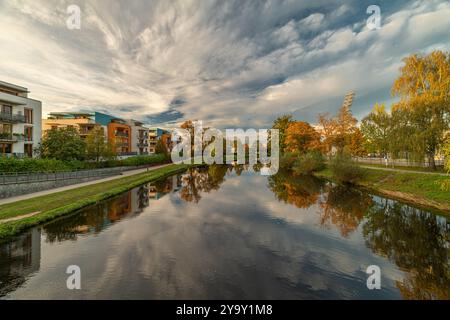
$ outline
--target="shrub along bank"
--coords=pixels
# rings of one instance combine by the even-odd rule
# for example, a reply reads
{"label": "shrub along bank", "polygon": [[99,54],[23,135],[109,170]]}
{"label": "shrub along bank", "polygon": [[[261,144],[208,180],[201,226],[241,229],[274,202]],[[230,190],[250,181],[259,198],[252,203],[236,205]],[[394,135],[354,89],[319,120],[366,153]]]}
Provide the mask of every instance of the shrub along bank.
{"label": "shrub along bank", "polygon": [[156,164],[160,164],[168,162],[167,157],[163,154],[154,154],[156,155],[138,156],[131,157],[121,160],[116,159],[98,162],[91,162],[74,160],[70,161],[65,161],[53,159],[46,159],[30,158],[18,159],[14,158],[0,157],[0,172],[14,173],[37,172],[69,171],[87,169],[107,168],[123,166],[135,166]]}

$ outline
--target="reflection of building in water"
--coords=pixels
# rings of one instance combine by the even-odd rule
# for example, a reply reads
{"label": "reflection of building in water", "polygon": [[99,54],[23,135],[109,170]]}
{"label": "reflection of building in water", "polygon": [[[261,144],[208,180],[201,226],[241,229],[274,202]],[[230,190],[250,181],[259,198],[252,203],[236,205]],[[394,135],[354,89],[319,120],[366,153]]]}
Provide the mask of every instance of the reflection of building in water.
{"label": "reflection of building in water", "polygon": [[30,275],[39,270],[40,266],[41,252],[41,233],[39,229],[34,229],[21,236],[15,241],[0,245],[0,297],[14,290],[25,282]]}
{"label": "reflection of building in water", "polygon": [[142,186],[131,191],[130,190],[131,196],[131,204],[132,206],[131,211],[136,214],[136,213],[140,213],[144,211],[142,210],[149,205],[148,192],[148,188],[147,184]]}
{"label": "reflection of building in water", "polygon": [[125,216],[131,212],[132,212],[132,197],[131,192],[128,192],[112,200],[107,207],[108,212],[107,216],[110,221],[113,222],[120,219]]}
{"label": "reflection of building in water", "polygon": [[181,175],[176,175],[163,181],[156,182],[148,186],[148,198],[150,199],[157,200],[161,198],[165,195],[171,192],[175,192],[181,189],[182,185],[182,180]]}

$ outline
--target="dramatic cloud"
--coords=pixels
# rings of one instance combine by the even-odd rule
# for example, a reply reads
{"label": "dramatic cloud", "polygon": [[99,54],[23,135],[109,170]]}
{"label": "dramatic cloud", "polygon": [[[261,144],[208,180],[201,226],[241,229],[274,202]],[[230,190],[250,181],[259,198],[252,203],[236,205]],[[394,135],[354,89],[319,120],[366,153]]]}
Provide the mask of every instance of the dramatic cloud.
{"label": "dramatic cloud", "polygon": [[[0,4],[0,79],[29,87],[33,97],[43,101],[44,113],[66,110],[99,110],[152,123],[173,123],[188,119],[202,119],[210,126],[265,127],[279,114],[291,112],[299,119],[314,121],[318,112],[335,112],[348,91],[355,89],[357,96],[353,110],[358,117],[364,116],[375,102],[391,103],[390,88],[404,57],[415,52],[428,52],[434,49],[450,50],[450,3],[446,1],[379,1],[382,15],[382,29],[370,31],[366,26],[368,1],[235,0],[221,1],[180,0],[176,1],[37,1],[3,0]],[[70,30],[66,27],[67,7],[73,3],[81,7],[82,30]]]}

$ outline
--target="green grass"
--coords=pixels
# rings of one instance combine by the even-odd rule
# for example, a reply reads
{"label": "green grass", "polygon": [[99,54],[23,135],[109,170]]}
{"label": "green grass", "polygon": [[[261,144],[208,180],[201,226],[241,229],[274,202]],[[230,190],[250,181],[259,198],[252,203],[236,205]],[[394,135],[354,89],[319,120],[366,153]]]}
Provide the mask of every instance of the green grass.
{"label": "green grass", "polygon": [[[361,181],[358,185],[382,192],[385,191],[406,193],[405,200],[427,207],[428,206],[436,208],[441,210],[450,211],[450,191],[442,188],[443,182],[450,179],[450,177],[430,174],[422,174],[419,172],[404,172],[386,171],[374,169],[363,168],[365,174]],[[318,176],[332,180],[334,179],[331,172],[328,168],[316,174]]]}
{"label": "green grass", "polygon": [[391,166],[393,165],[387,166],[379,164],[374,164],[358,163],[359,165],[368,167],[381,168],[394,169],[410,171],[424,172],[439,173],[445,173],[445,171],[443,167],[438,167],[435,171],[430,168],[426,167],[418,167],[398,166]]}
{"label": "green grass", "polygon": [[95,204],[103,200],[119,194],[138,186],[148,182],[155,181],[186,170],[190,166],[186,165],[171,165],[166,167],[143,173],[114,180],[42,196],[7,204],[0,205],[0,220],[16,217],[37,212],[41,213],[15,221],[0,223],[0,240],[8,238],[17,234],[28,228],[70,213],[87,206]]}

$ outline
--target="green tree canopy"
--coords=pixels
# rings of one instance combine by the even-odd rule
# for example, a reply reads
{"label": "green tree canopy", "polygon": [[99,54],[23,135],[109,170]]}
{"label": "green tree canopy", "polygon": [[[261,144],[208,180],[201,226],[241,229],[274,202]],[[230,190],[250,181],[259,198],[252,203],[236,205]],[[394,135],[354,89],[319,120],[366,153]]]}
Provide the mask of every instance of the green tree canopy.
{"label": "green tree canopy", "polygon": [[51,158],[64,161],[79,160],[85,160],[86,151],[86,145],[79,135],[78,130],[70,126],[65,128],[60,128],[47,131],[41,142],[40,146],[38,147],[38,151],[41,157],[46,158]]}
{"label": "green tree canopy", "polygon": [[109,159],[115,157],[115,149],[113,143],[107,140],[105,136],[104,129],[100,126],[96,126],[89,134],[86,139],[86,153],[87,159],[94,160],[98,162],[102,159]]}

